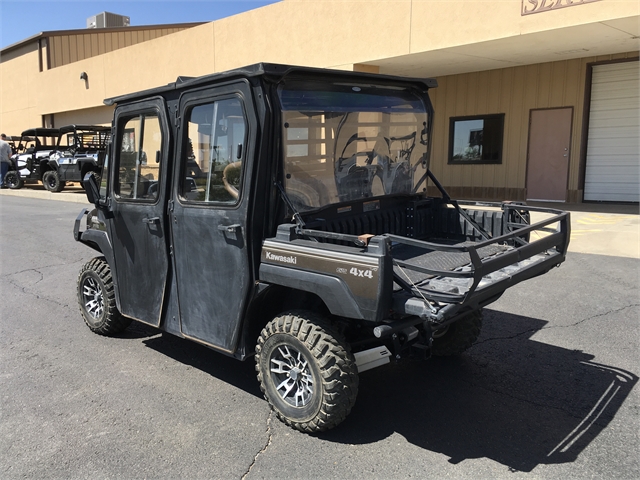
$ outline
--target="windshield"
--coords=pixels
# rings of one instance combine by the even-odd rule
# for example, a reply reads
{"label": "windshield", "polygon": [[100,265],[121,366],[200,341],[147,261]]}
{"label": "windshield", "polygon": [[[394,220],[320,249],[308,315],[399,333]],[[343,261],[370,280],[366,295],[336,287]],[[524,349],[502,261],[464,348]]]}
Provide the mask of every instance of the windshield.
{"label": "windshield", "polygon": [[416,193],[428,168],[427,160],[430,105],[426,105],[421,97],[404,88],[360,84],[300,82],[289,82],[279,90],[282,111],[285,176],[285,190],[295,207],[302,212],[341,202],[388,195]]}

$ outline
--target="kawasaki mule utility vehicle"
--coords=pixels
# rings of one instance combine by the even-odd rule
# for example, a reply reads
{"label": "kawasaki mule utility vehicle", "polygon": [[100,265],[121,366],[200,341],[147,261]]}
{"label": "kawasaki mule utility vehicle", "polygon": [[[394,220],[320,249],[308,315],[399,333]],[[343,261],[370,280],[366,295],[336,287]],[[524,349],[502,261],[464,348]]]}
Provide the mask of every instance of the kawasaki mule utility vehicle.
{"label": "kawasaki mule utility vehicle", "polygon": [[101,172],[107,144],[110,137],[111,127],[87,125],[69,125],[59,128],[37,128],[24,131],[16,148],[17,153],[12,156],[12,165],[5,180],[8,186],[13,189],[23,188],[25,182],[32,183],[42,181],[44,188],[52,192],[60,192],[65,186],[67,182],[80,182],[88,172],[93,172],[98,176]]}
{"label": "kawasaki mule utility vehicle", "polygon": [[[325,430],[340,424],[355,403],[360,372],[402,357],[458,354],[471,346],[480,333],[482,308],[499,298],[509,286],[546,272],[564,261],[569,239],[569,215],[562,211],[537,209],[514,203],[490,204],[459,203],[451,199],[428,169],[433,113],[428,91],[436,81],[266,64],[260,64],[199,78],[181,78],[166,86],[105,101],[116,105],[112,141],[101,184],[89,174],[83,183],[95,210],[77,216],[74,237],[102,254],[83,266],[78,277],[78,299],[84,320],[91,330],[102,335],[116,334],[137,320],[243,360],[254,355],[261,390],[279,418],[291,427],[308,432]],[[541,211],[548,217],[530,226],[530,212]],[[439,195],[427,196],[427,183]]]}
{"label": "kawasaki mule utility vehicle", "polygon": [[58,128],[32,128],[22,132],[19,143],[16,148],[16,153],[11,157],[12,163],[5,177],[5,184],[12,189],[19,189],[23,187],[25,183],[36,183],[41,180],[45,185],[45,177],[50,170],[48,162],[49,157],[56,149],[61,147],[59,144],[60,133]]}
{"label": "kawasaki mule utility vehicle", "polygon": [[102,167],[106,152],[106,148],[110,138],[111,126],[75,125],[68,125],[60,128],[59,144],[66,137],[67,148],[60,148],[50,155],[48,159],[48,166],[50,171],[43,176],[43,183],[46,189],[53,192],[58,192],[62,191],[67,182],[81,182],[88,172],[92,172],[99,176],[102,172]]}

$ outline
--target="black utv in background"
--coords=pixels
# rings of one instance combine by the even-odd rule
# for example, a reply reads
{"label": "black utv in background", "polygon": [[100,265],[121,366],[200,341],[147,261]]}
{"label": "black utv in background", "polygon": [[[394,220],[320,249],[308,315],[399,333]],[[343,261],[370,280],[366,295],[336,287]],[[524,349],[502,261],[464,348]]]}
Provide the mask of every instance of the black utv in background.
{"label": "black utv in background", "polygon": [[[538,209],[515,203],[462,203],[451,199],[429,170],[433,112],[427,91],[437,86],[435,81],[267,64],[256,65],[194,79],[184,78],[166,86],[105,101],[115,108],[113,137],[101,184],[90,174],[82,182],[95,209],[79,214],[74,229],[75,238],[101,253],[81,268],[76,286],[81,313],[90,330],[103,335],[117,334],[135,320],[195,341],[242,360],[255,355],[258,380],[268,402],[282,421],[303,432],[323,431],[339,424],[355,404],[359,372],[405,357],[459,354],[472,345],[481,331],[482,308],[499,298],[508,287],[546,272],[564,261],[569,241],[569,213],[556,210]],[[545,220],[530,225],[530,212],[546,214]],[[438,195],[427,196],[427,183]]]}

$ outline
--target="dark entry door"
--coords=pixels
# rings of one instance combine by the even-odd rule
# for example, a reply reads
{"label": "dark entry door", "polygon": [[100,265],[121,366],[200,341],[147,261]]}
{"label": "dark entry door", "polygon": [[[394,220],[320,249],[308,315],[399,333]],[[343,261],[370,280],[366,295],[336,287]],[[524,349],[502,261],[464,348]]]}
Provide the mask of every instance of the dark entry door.
{"label": "dark entry door", "polygon": [[179,164],[175,174],[174,191],[175,197],[171,223],[177,279],[181,329],[184,335],[231,353],[236,345],[247,296],[252,286],[248,246],[247,215],[250,198],[247,186],[251,167],[256,121],[251,109],[250,92],[246,83],[186,94],[180,100],[180,115]]}
{"label": "dark entry door", "polygon": [[114,156],[111,181],[113,218],[110,224],[121,313],[142,322],[159,326],[168,268],[168,250],[164,217],[166,198],[165,190],[168,152],[168,126],[163,102],[159,99],[117,109],[113,150]]}
{"label": "dark entry door", "polygon": [[527,200],[565,201],[567,192],[572,120],[573,108],[555,108],[553,109],[532,110],[530,114],[530,123],[527,174]]}

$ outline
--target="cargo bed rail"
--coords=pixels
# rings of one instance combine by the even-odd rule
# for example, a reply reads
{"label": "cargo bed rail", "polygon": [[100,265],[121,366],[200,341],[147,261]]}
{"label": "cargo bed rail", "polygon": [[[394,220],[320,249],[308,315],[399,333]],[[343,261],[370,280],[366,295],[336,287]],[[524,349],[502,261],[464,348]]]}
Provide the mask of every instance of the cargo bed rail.
{"label": "cargo bed rail", "polygon": [[[413,296],[427,300],[432,311],[440,309],[437,303],[482,305],[485,300],[494,299],[510,286],[547,271],[565,261],[570,235],[570,213],[559,210],[504,203],[459,202],[463,206],[497,207],[503,210],[505,222],[504,229],[508,233],[482,241],[453,245],[424,241],[396,235],[386,235],[393,243],[394,247],[401,245],[422,253],[409,259],[393,258],[395,282],[404,290]],[[525,213],[538,212],[552,216],[530,225],[509,220]],[[436,268],[432,259],[441,261],[454,254],[458,260],[467,256],[452,269]],[[532,234],[538,237],[532,241],[528,240]],[[407,269],[412,275],[405,274]]]}

